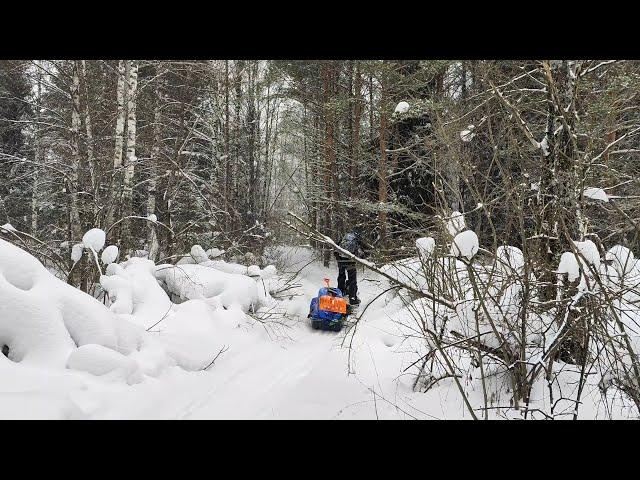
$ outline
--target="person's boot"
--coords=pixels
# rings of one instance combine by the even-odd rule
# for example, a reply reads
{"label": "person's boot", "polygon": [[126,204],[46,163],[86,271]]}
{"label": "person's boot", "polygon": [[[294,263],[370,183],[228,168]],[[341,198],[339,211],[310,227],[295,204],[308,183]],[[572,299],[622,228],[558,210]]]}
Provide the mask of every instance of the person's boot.
{"label": "person's boot", "polygon": [[355,297],[350,297],[349,300],[350,305],[351,305],[355,306],[360,305],[361,302],[359,298],[357,296]]}

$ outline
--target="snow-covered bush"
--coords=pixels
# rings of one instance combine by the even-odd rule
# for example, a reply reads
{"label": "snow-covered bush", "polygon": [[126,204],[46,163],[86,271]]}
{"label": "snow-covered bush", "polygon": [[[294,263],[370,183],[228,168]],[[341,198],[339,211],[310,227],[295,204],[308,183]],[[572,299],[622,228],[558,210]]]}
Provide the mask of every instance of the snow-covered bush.
{"label": "snow-covered bush", "polygon": [[260,304],[257,283],[246,275],[227,273],[205,265],[193,265],[187,264],[175,266],[166,264],[157,266],[155,272],[155,278],[163,282],[169,292],[183,299],[202,299],[218,297],[224,307],[239,306],[245,311],[258,308]]}
{"label": "snow-covered bush", "polygon": [[523,274],[525,262],[523,253],[519,248],[512,246],[499,246],[496,251],[496,259],[497,267],[501,270],[503,274],[508,275],[514,272],[519,275]]}
{"label": "snow-covered bush", "polygon": [[76,348],[86,344],[97,344],[125,354],[131,353],[141,342],[140,332],[118,328],[120,321],[100,302],[51,275],[41,263],[26,252],[4,240],[0,240],[0,341],[9,348],[9,356],[13,361],[63,367],[69,354]]}
{"label": "snow-covered bush", "polygon": [[410,107],[409,103],[405,101],[400,101],[396,106],[394,110],[394,113],[399,114],[403,114],[408,112],[410,108]]}
{"label": "snow-covered bush", "polygon": [[456,257],[463,257],[470,261],[479,249],[479,241],[477,235],[472,230],[467,230],[456,235],[451,246],[451,254]]}
{"label": "snow-covered bush", "polygon": [[[150,260],[133,258],[122,264],[110,263],[101,279],[105,292],[110,295],[108,308],[94,298],[53,276],[40,262],[23,250],[0,239],[0,343],[8,360],[18,365],[58,370],[71,369],[131,384],[142,381],[142,375],[159,375],[165,368],[176,365],[188,369],[202,369],[212,354],[211,342],[219,341],[190,332],[191,343],[173,344],[170,336],[155,336],[144,330],[166,319],[173,323],[173,331],[178,331],[187,324],[190,313],[187,305],[174,306],[155,279],[155,265]],[[223,307],[213,298],[207,305],[207,315],[200,320],[216,324],[216,317],[211,313]],[[236,322],[244,316],[238,307],[234,316]],[[255,288],[257,283],[247,277],[243,277]]]}
{"label": "snow-covered bush", "polygon": [[451,216],[451,217],[446,220],[446,227],[447,231],[452,238],[462,232],[466,229],[466,225],[464,217],[459,211],[454,211]]}
{"label": "snow-covered bush", "polygon": [[431,258],[435,248],[435,240],[431,237],[423,237],[417,239],[415,243],[416,243],[416,247],[418,251],[420,258],[424,260]]}
{"label": "snow-covered bush", "polygon": [[91,248],[97,252],[101,250],[104,246],[106,239],[106,235],[104,231],[97,228],[93,228],[85,233],[82,239],[82,244],[87,248]]}
{"label": "snow-covered bush", "polygon": [[209,259],[207,254],[203,248],[199,245],[193,245],[190,252],[196,264],[197,263],[201,263],[205,262]]}
{"label": "snow-covered bush", "polygon": [[588,187],[583,190],[583,196],[590,199],[605,202],[609,202],[609,197],[603,189],[594,187]]}
{"label": "snow-covered bush", "polygon": [[106,265],[110,264],[116,261],[119,251],[118,247],[114,245],[109,245],[111,246],[106,247],[104,251],[102,252],[101,257],[102,262]]}
{"label": "snow-covered bush", "polygon": [[83,252],[84,248],[84,244],[80,243],[73,245],[73,246],[71,250],[71,258],[74,263],[77,263],[82,257]]}
{"label": "snow-covered bush", "polygon": [[473,125],[469,125],[468,127],[460,132],[460,137],[463,142],[467,143],[472,141],[476,134],[474,132],[475,126]]}

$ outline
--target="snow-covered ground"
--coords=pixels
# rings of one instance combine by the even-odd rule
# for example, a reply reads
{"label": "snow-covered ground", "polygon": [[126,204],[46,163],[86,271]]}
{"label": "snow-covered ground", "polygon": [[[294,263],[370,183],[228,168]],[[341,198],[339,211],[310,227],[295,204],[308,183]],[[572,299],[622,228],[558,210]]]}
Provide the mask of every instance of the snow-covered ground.
{"label": "snow-covered ground", "polygon": [[[138,258],[107,266],[100,282],[109,294],[108,307],[52,277],[32,256],[0,239],[0,343],[10,346],[8,357],[0,354],[0,418],[145,419],[422,419],[471,418],[453,378],[444,378],[424,394],[413,390],[421,358],[427,351],[415,310],[436,308],[429,301],[410,302],[402,295],[381,294],[387,285],[382,277],[358,268],[362,316],[356,327],[336,333],[312,330],[306,317],[310,300],[328,277],[335,284],[336,268],[324,268],[305,247],[276,249],[282,270],[276,274],[274,267],[260,269],[201,258],[175,266],[160,265]],[[488,385],[491,404],[490,418],[521,417],[508,409],[509,393],[504,393],[506,380],[498,375]],[[483,407],[484,391],[469,360],[461,359],[467,373],[458,380],[475,409]],[[581,418],[607,418],[607,411],[595,388],[584,390]],[[575,384],[580,369],[567,367],[560,375],[564,385]],[[291,272],[301,270],[294,287],[273,296]],[[533,403],[545,404],[545,383],[534,387]],[[617,410],[612,416],[625,416],[624,410]]]}

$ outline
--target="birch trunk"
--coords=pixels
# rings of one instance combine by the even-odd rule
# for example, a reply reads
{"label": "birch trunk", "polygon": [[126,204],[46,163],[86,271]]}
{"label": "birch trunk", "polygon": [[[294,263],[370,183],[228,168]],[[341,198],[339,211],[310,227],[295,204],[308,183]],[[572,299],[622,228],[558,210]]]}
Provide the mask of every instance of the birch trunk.
{"label": "birch trunk", "polygon": [[[136,155],[136,106],[137,84],[137,76],[138,66],[135,61],[130,61],[129,65],[127,103],[127,122],[126,127],[127,131],[126,148],[126,162],[124,174],[123,185],[122,218],[132,214],[133,180],[137,160]],[[123,222],[122,235],[123,246],[131,244],[130,231],[131,233],[131,222],[127,220]]]}
{"label": "birch trunk", "polygon": [[[147,216],[155,214],[156,206],[157,175],[158,169],[157,167],[160,161],[161,141],[162,143],[161,132],[161,118],[160,114],[161,98],[161,92],[159,86],[156,86],[155,94],[154,123],[153,129],[154,135],[153,153],[150,165],[150,175],[147,188]],[[149,259],[156,262],[159,251],[159,245],[157,233],[155,225],[149,223],[150,227],[148,237]]]}
{"label": "birch trunk", "polygon": [[80,103],[79,68],[78,61],[74,61],[72,77],[72,92],[71,90],[72,104],[71,133],[71,172],[69,186],[69,198],[70,202],[69,206],[70,218],[70,240],[79,241],[82,235],[81,230],[78,196],[80,176],[79,177],[80,163],[79,134],[81,124],[80,113]]}
{"label": "birch trunk", "polygon": [[113,159],[113,169],[109,192],[109,202],[107,216],[105,224],[107,228],[113,224],[116,211],[118,210],[119,196],[116,192],[118,189],[118,182],[114,181],[119,175],[119,171],[122,166],[122,158],[124,139],[124,131],[126,114],[125,107],[125,97],[126,93],[125,88],[126,75],[125,62],[121,60],[118,66],[117,99],[117,115],[115,135],[115,147]]}

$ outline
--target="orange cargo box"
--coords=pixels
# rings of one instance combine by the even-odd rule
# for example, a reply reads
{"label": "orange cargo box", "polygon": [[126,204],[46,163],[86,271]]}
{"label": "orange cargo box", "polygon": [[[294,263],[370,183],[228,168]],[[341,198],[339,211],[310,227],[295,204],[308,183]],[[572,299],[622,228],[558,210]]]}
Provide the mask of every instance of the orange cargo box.
{"label": "orange cargo box", "polygon": [[322,310],[337,313],[346,314],[347,310],[347,303],[344,298],[334,297],[328,295],[324,295],[319,297],[319,309]]}

